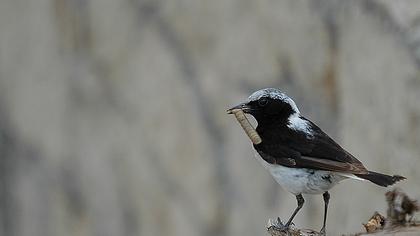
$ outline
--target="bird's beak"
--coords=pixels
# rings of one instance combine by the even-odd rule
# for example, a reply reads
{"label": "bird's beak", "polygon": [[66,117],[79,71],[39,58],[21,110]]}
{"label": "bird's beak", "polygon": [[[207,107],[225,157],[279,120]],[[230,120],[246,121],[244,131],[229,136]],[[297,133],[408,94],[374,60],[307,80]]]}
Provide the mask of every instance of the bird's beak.
{"label": "bird's beak", "polygon": [[245,113],[247,113],[251,111],[251,110],[250,106],[246,103],[242,103],[238,105],[227,110],[227,111],[228,114],[232,114],[232,111],[236,109],[240,109],[241,110]]}

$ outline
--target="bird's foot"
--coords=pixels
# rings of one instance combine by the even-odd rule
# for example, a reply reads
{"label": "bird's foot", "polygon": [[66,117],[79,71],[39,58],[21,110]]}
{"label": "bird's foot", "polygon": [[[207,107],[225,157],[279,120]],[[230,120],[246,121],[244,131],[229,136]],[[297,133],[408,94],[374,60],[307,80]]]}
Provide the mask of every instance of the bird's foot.
{"label": "bird's foot", "polygon": [[[277,219],[272,221],[270,221],[272,222],[268,224],[270,224],[270,228],[276,231],[285,232],[287,232],[289,229],[290,224],[283,224],[280,218],[278,216]],[[292,222],[291,224],[293,224]]]}
{"label": "bird's foot", "polygon": [[319,235],[322,236],[326,236],[326,229],[324,227],[320,230]]}

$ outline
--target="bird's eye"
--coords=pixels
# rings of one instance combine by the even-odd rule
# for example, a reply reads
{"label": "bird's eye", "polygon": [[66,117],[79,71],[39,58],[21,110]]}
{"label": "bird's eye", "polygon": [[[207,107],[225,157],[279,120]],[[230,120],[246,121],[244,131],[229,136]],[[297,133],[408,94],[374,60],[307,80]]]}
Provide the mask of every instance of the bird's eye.
{"label": "bird's eye", "polygon": [[267,105],[268,103],[268,99],[266,98],[262,98],[258,100],[258,102],[259,106],[263,107]]}

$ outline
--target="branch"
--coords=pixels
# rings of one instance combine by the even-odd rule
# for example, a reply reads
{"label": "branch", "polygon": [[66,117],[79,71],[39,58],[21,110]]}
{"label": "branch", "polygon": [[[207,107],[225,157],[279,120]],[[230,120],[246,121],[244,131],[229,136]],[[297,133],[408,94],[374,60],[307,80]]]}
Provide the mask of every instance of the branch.
{"label": "branch", "polygon": [[279,218],[275,219],[277,220],[269,219],[267,227],[267,232],[272,236],[318,236],[322,235],[320,233],[310,229],[297,229],[293,227],[290,227],[286,230],[281,230],[282,224]]}
{"label": "branch", "polygon": [[[387,217],[383,216],[376,211],[366,224],[363,225],[367,231],[348,235],[346,236],[384,236],[388,235],[403,236],[416,236],[420,235],[420,222],[416,221],[413,221],[413,217],[414,213],[420,210],[420,207],[416,200],[411,199],[402,191],[398,189],[394,189],[393,191],[390,191],[385,194],[387,203],[388,204]],[[298,229],[291,227],[286,230],[282,229],[282,223],[279,218],[276,220],[269,219],[267,227],[267,232],[272,236],[320,236],[321,234],[316,231],[308,229]]]}

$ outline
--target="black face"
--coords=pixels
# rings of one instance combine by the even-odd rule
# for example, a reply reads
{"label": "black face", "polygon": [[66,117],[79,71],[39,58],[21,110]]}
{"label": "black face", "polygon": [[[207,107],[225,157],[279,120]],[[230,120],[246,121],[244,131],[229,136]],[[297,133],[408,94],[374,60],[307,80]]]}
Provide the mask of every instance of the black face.
{"label": "black face", "polygon": [[249,102],[243,105],[246,107],[243,112],[251,114],[259,123],[267,121],[286,119],[294,112],[290,104],[280,99],[271,99],[273,98],[263,96],[257,100]]}

